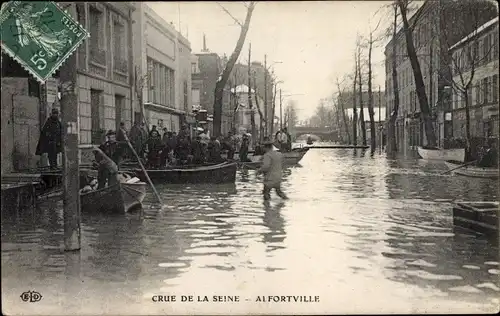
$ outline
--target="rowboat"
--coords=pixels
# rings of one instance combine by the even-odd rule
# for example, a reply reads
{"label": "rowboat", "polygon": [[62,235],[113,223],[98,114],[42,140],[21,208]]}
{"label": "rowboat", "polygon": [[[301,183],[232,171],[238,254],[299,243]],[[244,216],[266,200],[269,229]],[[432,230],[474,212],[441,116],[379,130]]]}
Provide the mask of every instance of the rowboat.
{"label": "rowboat", "polygon": [[[235,162],[224,162],[222,163],[209,165],[180,167],[178,166],[162,169],[156,169],[146,170],[147,173],[152,181],[158,183],[178,184],[191,183],[234,183],[236,179],[237,163]],[[144,172],[140,169],[134,169],[135,173],[143,182],[146,178]]]}
{"label": "rowboat", "polygon": [[[497,179],[499,176],[499,168],[486,168],[470,165],[464,167],[453,170],[453,173],[460,175],[471,177],[484,178]],[[456,168],[462,165],[460,162],[452,161],[445,161],[446,166],[450,169]]]}
{"label": "rowboat", "polygon": [[[90,191],[84,193],[80,193],[81,208],[82,212],[123,213],[128,212],[136,208],[142,207],[142,201],[144,200],[146,193],[146,183],[141,181],[137,178],[134,179],[129,173],[123,172],[119,172],[119,178],[120,182],[115,185],[106,187],[102,189]],[[90,170],[86,172],[91,177],[96,175],[94,170]]]}
{"label": "rowboat", "polygon": [[147,185],[145,182],[141,182],[131,183],[123,182],[121,184],[122,190],[122,194],[124,199],[125,207],[128,211],[138,208],[142,207],[142,202],[146,195],[146,191]]}
{"label": "rowboat", "polygon": [[126,206],[122,192],[122,187],[120,183],[110,186],[97,190],[84,193],[80,193],[80,199],[81,211],[89,213],[94,212],[103,213],[107,213],[122,214],[127,212]]}
{"label": "rowboat", "polygon": [[[282,153],[284,161],[284,166],[289,166],[298,164],[308,151],[310,149],[307,147],[304,147],[300,148],[296,148],[289,152],[284,152]],[[249,160],[251,160],[252,161],[247,163],[241,162],[239,163],[243,164],[247,164],[256,165],[261,163],[263,155],[251,155],[253,156],[248,156]]]}
{"label": "rowboat", "polygon": [[454,161],[463,162],[465,158],[465,148],[447,149],[437,149],[424,148],[418,145],[417,149],[418,153],[422,159],[429,160],[436,160],[445,161],[449,160]]}

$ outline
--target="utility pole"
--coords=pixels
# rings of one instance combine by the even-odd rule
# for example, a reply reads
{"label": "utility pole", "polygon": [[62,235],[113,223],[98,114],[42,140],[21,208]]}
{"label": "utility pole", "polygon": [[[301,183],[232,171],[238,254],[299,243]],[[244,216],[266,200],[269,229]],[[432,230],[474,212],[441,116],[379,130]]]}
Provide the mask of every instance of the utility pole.
{"label": "utility pole", "polygon": [[381,93],[380,86],[379,84],[378,95],[378,103],[379,117],[378,122],[379,120],[379,141],[380,147],[382,150],[383,145],[382,144],[382,131],[381,114]]}
{"label": "utility pole", "polygon": [[264,105],[265,115],[264,113],[265,121],[265,131],[264,129],[265,136],[268,136],[268,123],[269,125],[268,118],[268,109],[267,90],[267,55],[264,55]]}
{"label": "utility pole", "polygon": [[[80,250],[81,246],[81,222],[79,192],[79,167],[78,150],[79,138],[78,117],[79,113],[78,100],[76,92],[77,77],[76,60],[76,51],[67,58],[60,71],[61,96],[61,110],[63,133],[63,173],[62,171],[63,193],[64,241],[65,251],[71,251]],[[73,17],[76,18],[76,4],[72,3],[66,11]]]}
{"label": "utility pole", "polygon": [[280,87],[280,127],[281,131],[283,129],[282,114],[282,90]]}
{"label": "utility pole", "polygon": [[273,90],[272,105],[271,116],[270,136],[273,137],[274,133],[274,128],[275,122],[274,124],[275,118],[275,112],[276,100],[277,88],[277,84],[275,83],[273,83]]}

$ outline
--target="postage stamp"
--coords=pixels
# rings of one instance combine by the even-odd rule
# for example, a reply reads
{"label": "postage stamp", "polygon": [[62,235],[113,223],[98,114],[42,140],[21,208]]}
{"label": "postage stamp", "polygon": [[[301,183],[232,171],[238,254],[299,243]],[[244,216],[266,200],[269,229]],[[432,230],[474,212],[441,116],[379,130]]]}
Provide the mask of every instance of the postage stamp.
{"label": "postage stamp", "polygon": [[53,74],[90,34],[66,12],[53,2],[47,1],[36,2],[32,1],[12,1],[2,5],[0,13],[1,46],[4,51],[18,62],[42,84]]}

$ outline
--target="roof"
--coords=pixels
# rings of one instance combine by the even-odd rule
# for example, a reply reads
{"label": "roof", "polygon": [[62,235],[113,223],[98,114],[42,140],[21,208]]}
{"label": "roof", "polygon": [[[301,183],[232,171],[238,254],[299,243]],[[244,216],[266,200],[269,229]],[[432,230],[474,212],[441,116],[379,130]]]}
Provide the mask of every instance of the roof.
{"label": "roof", "polygon": [[454,49],[473,38],[477,36],[485,31],[490,27],[496,24],[498,24],[499,20],[498,16],[493,19],[487,22],[465,37],[449,48],[449,50],[453,50]]}

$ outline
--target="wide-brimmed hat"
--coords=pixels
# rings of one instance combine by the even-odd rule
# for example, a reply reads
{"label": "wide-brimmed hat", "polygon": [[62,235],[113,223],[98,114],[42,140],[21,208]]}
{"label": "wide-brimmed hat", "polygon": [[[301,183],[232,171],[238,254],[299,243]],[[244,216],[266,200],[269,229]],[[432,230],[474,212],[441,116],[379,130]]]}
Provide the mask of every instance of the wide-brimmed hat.
{"label": "wide-brimmed hat", "polygon": [[107,131],[106,136],[115,135],[116,135],[116,132],[112,130],[108,130],[108,133]]}

